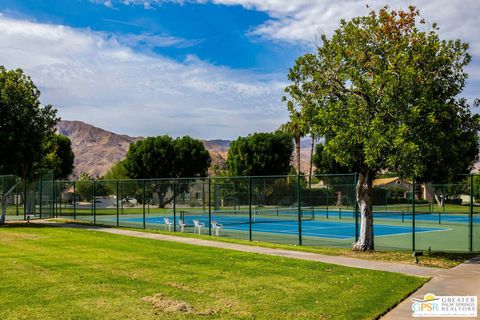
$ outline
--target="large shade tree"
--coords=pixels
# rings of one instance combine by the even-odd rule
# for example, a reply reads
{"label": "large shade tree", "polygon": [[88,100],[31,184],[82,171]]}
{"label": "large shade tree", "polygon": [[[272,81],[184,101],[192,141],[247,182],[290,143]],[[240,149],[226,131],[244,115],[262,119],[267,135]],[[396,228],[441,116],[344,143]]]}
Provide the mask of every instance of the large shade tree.
{"label": "large shade tree", "polygon": [[228,173],[232,176],[252,176],[279,175],[288,174],[290,170],[290,162],[293,149],[293,145],[291,135],[280,131],[270,133],[257,133],[251,134],[245,137],[239,137],[231,143],[228,153],[226,165]]}
{"label": "large shade tree", "polygon": [[316,150],[312,160],[316,168],[316,174],[320,175],[320,179],[330,187],[337,195],[337,200],[335,205],[340,206],[344,205],[344,197],[348,190],[352,188],[351,180],[352,176],[342,174],[349,174],[353,173],[353,169],[336,161],[335,158],[326,151],[323,143],[318,143],[316,146]]}
{"label": "large shade tree", "polygon": [[47,142],[47,148],[48,152],[44,160],[44,164],[45,168],[53,171],[55,179],[65,179],[73,172],[74,164],[74,154],[72,150],[70,138],[59,134],[54,134]]}
{"label": "large shade tree", "polygon": [[[181,178],[202,177],[207,175],[211,159],[209,154],[202,142],[187,136],[174,139],[165,135],[164,136],[150,137],[130,145],[126,158],[122,163],[129,177],[137,179],[162,178]],[[159,200],[159,207],[163,207],[174,199],[173,194],[167,196],[168,192],[171,188],[171,184],[167,181],[151,181],[148,186],[157,193]],[[187,191],[191,182],[190,180],[183,180],[177,186],[177,194]]]}
{"label": "large shade tree", "polygon": [[30,78],[21,69],[9,70],[0,65],[0,173],[17,175],[26,180],[34,178],[44,167],[44,159],[50,150],[48,142],[53,136],[55,132],[55,126],[59,119],[56,116],[56,110],[50,105],[42,106],[40,102],[40,92]]}
{"label": "large shade tree", "polygon": [[[294,146],[291,133],[287,133],[281,130],[269,133],[257,133],[251,134],[245,137],[239,137],[230,144],[226,165],[229,176],[272,176],[289,174],[291,170],[291,159]],[[275,190],[290,190],[294,192],[293,185],[287,180],[280,178],[265,178],[251,179],[253,189],[249,191],[246,179],[233,179],[230,181],[222,179],[222,183],[231,183],[237,190],[238,194],[246,195],[250,192],[256,197],[259,204],[266,205],[269,199],[273,194]],[[283,200],[288,201],[286,196]]]}
{"label": "large shade tree", "polygon": [[293,83],[285,89],[294,101],[306,100],[317,108],[312,121],[320,133],[327,137],[325,149],[337,162],[358,172],[356,195],[361,214],[360,237],[353,247],[357,250],[374,250],[372,203],[372,181],[381,170],[393,170],[403,177],[414,177],[421,181],[427,181],[446,174],[450,176],[467,171],[474,161],[478,144],[478,116],[472,114],[465,100],[458,97],[464,87],[467,75],[463,68],[470,62],[467,44],[459,40],[447,41],[439,39],[437,25],[433,23],[428,30],[418,11],[412,6],[406,11],[395,11],[386,7],[377,12],[372,11],[369,15],[355,18],[349,21],[342,20],[339,27],[331,37],[321,35],[321,43],[314,54],[307,54],[297,59],[288,76]]}
{"label": "large shade tree", "polygon": [[[51,106],[42,106],[40,102],[40,92],[30,78],[21,69],[9,70],[0,65],[0,174],[7,175],[15,175],[20,177],[25,181],[32,180],[41,173],[45,163],[45,158],[49,151],[48,142],[55,133],[55,125],[59,119],[56,116],[56,110]],[[5,187],[1,199],[2,212],[0,218],[0,224],[4,224],[9,195],[16,185]]]}

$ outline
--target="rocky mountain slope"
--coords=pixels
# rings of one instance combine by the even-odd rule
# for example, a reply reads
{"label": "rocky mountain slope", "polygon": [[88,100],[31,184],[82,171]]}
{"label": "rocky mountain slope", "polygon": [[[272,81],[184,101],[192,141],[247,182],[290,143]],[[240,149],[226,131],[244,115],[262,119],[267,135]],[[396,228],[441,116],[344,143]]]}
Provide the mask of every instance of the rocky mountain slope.
{"label": "rocky mountain slope", "polygon": [[101,176],[115,163],[123,159],[131,143],[139,140],[143,137],[132,137],[125,135],[120,135],[101,129],[80,121],[68,121],[62,120],[57,125],[57,132],[70,138],[72,145],[72,149],[75,155],[74,166],[75,164],[74,176],[77,176],[84,171],[94,177]]}
{"label": "rocky mountain slope", "polygon": [[[131,137],[127,135],[122,135],[116,134],[80,121],[72,121],[62,120],[57,125],[57,132],[70,138],[75,156],[75,167],[73,176],[78,177],[83,171],[89,174],[93,177],[99,177],[106,173],[113,164],[122,160],[125,156],[131,143],[143,139],[143,137]],[[230,141],[226,140],[212,140],[208,141],[203,141],[212,158],[212,162],[218,169],[223,169],[225,165],[225,161]]]}
{"label": "rocky mountain slope", "polygon": [[[59,133],[69,137],[72,143],[72,148],[75,155],[75,167],[73,176],[78,177],[83,171],[89,174],[93,177],[99,177],[106,173],[111,166],[115,163],[122,160],[125,156],[131,143],[143,139],[143,137],[134,137],[116,134],[80,121],[73,121],[61,120],[56,127]],[[229,146],[231,141],[227,140],[204,140],[203,142],[206,148],[210,153],[212,160],[212,172],[224,169]],[[308,167],[310,156],[309,145],[309,141],[302,141],[301,167],[303,172],[308,172]]]}

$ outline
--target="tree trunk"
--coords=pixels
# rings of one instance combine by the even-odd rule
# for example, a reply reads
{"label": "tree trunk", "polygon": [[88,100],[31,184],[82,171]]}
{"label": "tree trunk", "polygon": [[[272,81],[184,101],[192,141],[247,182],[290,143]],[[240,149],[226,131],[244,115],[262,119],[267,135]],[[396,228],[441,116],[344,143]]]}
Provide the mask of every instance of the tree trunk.
{"label": "tree trunk", "polygon": [[440,208],[444,208],[445,196],[436,191],[435,191],[434,195],[435,201],[436,199],[437,204]]}
{"label": "tree trunk", "polygon": [[312,177],[313,159],[314,147],[315,141],[315,137],[312,133],[311,138],[311,143],[310,156],[309,173],[309,188],[311,188],[312,181]]}
{"label": "tree trunk", "polygon": [[296,155],[297,165],[297,174],[300,175],[301,173],[300,169],[301,169],[300,153],[301,149],[300,151],[301,145],[300,147],[301,140],[300,142],[300,137],[296,137],[295,140]]}
{"label": "tree trunk", "polygon": [[[18,181],[14,186],[13,186],[2,196],[1,203],[1,210],[2,210],[0,218],[0,225],[4,224],[6,219],[6,212],[9,202],[8,200],[11,193],[15,190],[19,183]],[[15,200],[18,201],[18,198]]]}
{"label": "tree trunk", "polygon": [[353,244],[353,250],[363,251],[370,250],[374,250],[373,220],[372,204],[373,200],[372,183],[373,185],[373,173],[368,170],[364,173],[360,173],[358,179],[356,190],[356,196],[360,211],[361,217],[359,238],[357,242]]}
{"label": "tree trunk", "polygon": [[1,201],[2,209],[0,220],[0,225],[3,225],[5,223],[6,215],[6,211],[8,204],[8,196],[3,196]]}
{"label": "tree trunk", "polygon": [[336,206],[338,206],[339,207],[344,205],[343,200],[344,196],[342,192],[341,191],[337,191],[337,201]]}
{"label": "tree trunk", "polygon": [[171,197],[165,198],[165,195],[160,196],[159,194],[159,201],[158,208],[165,208],[165,206],[173,201],[174,196],[172,195]]}

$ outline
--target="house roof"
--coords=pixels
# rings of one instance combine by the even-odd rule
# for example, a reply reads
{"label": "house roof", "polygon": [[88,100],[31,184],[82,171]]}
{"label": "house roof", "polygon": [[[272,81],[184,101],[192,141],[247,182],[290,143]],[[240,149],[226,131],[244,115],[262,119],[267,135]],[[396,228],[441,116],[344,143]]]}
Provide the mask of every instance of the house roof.
{"label": "house roof", "polygon": [[381,186],[400,180],[401,182],[411,184],[409,181],[401,179],[398,177],[391,177],[389,178],[382,178],[373,180],[373,186]]}

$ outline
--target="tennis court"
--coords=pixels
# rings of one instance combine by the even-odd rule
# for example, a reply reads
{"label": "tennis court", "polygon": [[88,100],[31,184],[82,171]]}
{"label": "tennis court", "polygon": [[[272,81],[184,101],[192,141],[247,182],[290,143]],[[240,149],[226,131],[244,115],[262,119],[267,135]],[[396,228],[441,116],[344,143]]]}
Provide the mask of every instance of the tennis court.
{"label": "tennis court", "polygon": [[[331,216],[333,213],[332,221],[327,220],[327,211],[310,210],[302,210],[301,228],[303,236],[331,239],[354,239],[356,227],[353,217],[354,212],[343,211],[343,217],[344,221],[339,221],[334,212],[328,212]],[[252,232],[259,233],[266,233],[291,236],[298,235],[299,231],[299,225],[298,216],[295,209],[256,210],[252,213],[251,222]],[[206,227],[204,233],[208,233],[209,217],[208,212],[190,212],[180,211],[179,215],[174,217],[172,214],[159,216],[149,216],[145,218],[145,222],[150,225],[165,225],[165,218],[177,224],[181,221],[186,224],[187,228],[194,228],[194,220],[197,220]],[[230,211],[226,212],[212,212],[211,216],[211,220],[221,224],[225,230],[231,230],[243,232],[249,232],[250,228],[250,217],[248,212]],[[375,236],[391,236],[411,233],[411,226],[392,225],[386,224],[376,224],[374,230]],[[449,228],[425,227],[416,227],[416,233],[447,231]],[[143,217],[125,217],[120,219],[122,222],[143,223]]]}
{"label": "tennis court", "polygon": [[[200,221],[202,234],[208,234],[237,239],[309,246],[348,247],[358,239],[361,220],[355,201],[355,174],[345,175],[315,175],[317,183],[309,187],[307,177],[285,176],[259,177],[215,177],[180,179],[54,181],[47,177],[29,185],[18,185],[7,208],[7,219],[29,219],[51,217],[63,217],[98,224],[146,229],[193,233],[198,231],[192,220]],[[412,186],[400,193],[377,188],[373,201],[375,248],[384,250],[478,251],[480,247],[480,199],[474,202],[477,188],[468,176],[465,185],[434,186],[435,190],[443,194],[455,192],[470,201],[445,204],[441,207],[435,202],[426,202],[417,192],[413,202]],[[211,226],[214,221],[222,225],[219,229]],[[170,218],[169,226],[165,224],[164,218]]]}

